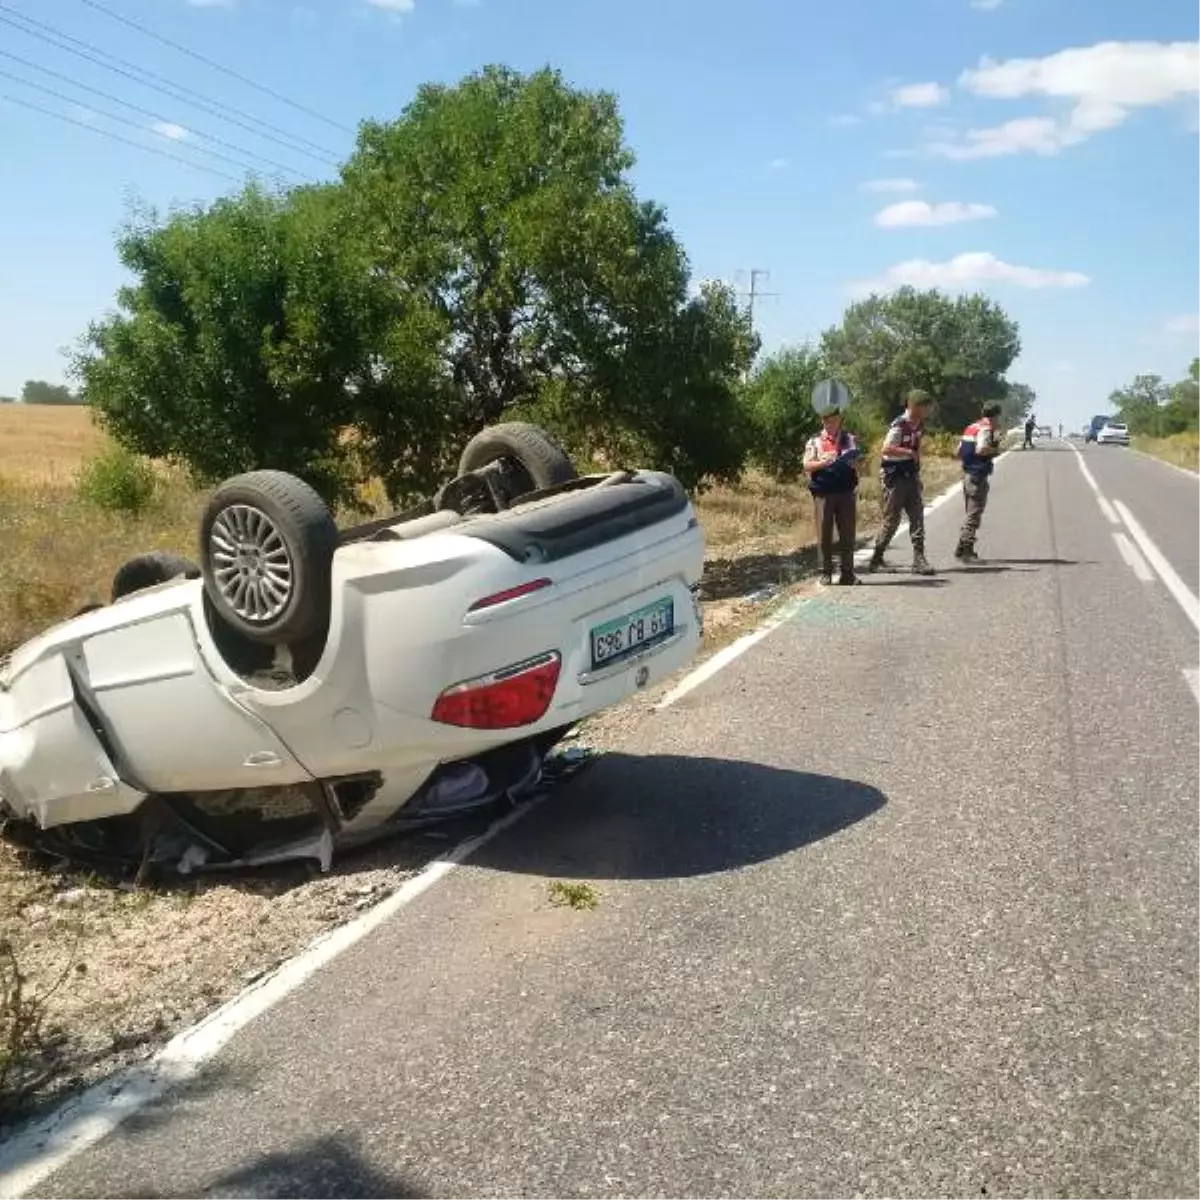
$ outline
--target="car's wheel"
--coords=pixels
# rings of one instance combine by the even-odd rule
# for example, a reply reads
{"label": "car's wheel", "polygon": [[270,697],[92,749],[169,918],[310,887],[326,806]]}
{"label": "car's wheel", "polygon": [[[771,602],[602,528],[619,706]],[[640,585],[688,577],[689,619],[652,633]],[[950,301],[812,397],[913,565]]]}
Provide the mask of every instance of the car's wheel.
{"label": "car's wheel", "polygon": [[495,464],[499,465],[505,476],[505,490],[512,499],[529,492],[551,488],[577,478],[578,474],[565,451],[547,432],[534,425],[521,422],[507,422],[485,428],[467,444],[460,459],[459,476],[464,476]]}
{"label": "car's wheel", "polygon": [[111,599],[114,603],[121,598],[141,590],[179,578],[195,579],[201,575],[200,568],[193,562],[181,556],[164,552],[151,552],[134,557],[123,564],[114,575],[111,590]]}
{"label": "car's wheel", "polygon": [[326,632],[330,609],[332,558],[338,543],[338,530],[326,504],[308,484],[285,472],[265,470],[239,475],[220,486],[208,504],[201,523],[201,563],[206,590],[217,615],[235,630],[256,641],[273,644],[299,641]]}

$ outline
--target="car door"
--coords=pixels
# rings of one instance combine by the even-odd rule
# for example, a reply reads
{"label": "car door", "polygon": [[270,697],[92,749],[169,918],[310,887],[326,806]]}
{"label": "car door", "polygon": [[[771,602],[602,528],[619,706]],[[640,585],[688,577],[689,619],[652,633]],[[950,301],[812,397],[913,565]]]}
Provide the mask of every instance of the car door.
{"label": "car door", "polygon": [[192,625],[190,604],[154,612],[153,595],[128,599],[128,620],[80,640],[75,663],[81,688],[93,703],[123,765],[143,789],[159,792],[185,792],[282,785],[308,781],[312,778],[270,726],[239,704],[213,677],[201,657]]}

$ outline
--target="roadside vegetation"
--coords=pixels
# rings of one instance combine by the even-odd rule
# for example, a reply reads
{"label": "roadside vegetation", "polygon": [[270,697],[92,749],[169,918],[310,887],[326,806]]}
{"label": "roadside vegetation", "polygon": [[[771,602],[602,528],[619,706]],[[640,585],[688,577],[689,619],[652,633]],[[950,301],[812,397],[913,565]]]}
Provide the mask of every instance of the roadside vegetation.
{"label": "roadside vegetation", "polygon": [[1193,472],[1200,472],[1200,358],[1193,358],[1184,379],[1169,385],[1158,375],[1139,375],[1130,383],[1110,394],[1109,403],[1112,411],[1129,426],[1132,444],[1135,448]]}
{"label": "roadside vegetation", "polygon": [[[859,530],[868,537],[879,519],[878,444],[912,386],[934,396],[925,478],[931,496],[956,479],[955,437],[986,400],[1000,400],[1006,428],[1030,410],[1034,393],[1006,376],[1020,348],[1018,326],[990,299],[910,289],[862,299],[819,336],[765,355],[734,290],[718,282],[692,286],[690,264],[661,207],[633,190],[632,161],[614,96],[570,88],[557,73],[487,69],[453,86],[424,86],[394,123],[366,122],[337,183],[278,192],[250,186],[207,207],[133,214],[115,248],[130,277],[113,313],[82,333],[70,388],[29,380],[19,402],[0,405],[0,655],[85,605],[107,601],[114,572],[130,555],[157,548],[193,557],[205,492],[224,476],[263,466],[289,470],[316,486],[345,521],[424,496],[454,470],[462,445],[487,423],[529,419],[552,429],[583,467],[632,462],[674,471],[692,492],[709,544],[703,598],[710,649],[758,618],[764,598],[803,582],[812,569],[812,505],[799,469],[805,441],[820,425],[808,401],[815,382],[832,373],[847,382],[854,400],[847,422],[865,443]],[[8,1113],[88,1081],[162,1040],[313,937],[393,888],[430,850],[398,847],[318,879],[278,871],[149,891],[127,880],[100,880],[0,841],[0,1042]],[[78,947],[64,983],[64,947]]]}

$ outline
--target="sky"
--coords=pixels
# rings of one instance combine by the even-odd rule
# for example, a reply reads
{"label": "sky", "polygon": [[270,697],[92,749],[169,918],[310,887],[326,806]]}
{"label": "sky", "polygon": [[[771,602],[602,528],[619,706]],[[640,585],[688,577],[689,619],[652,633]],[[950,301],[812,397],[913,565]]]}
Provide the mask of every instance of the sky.
{"label": "sky", "polygon": [[1107,394],[1142,371],[1181,379],[1200,342],[1199,16],[1194,0],[744,0],[303,0],[0,0],[0,394],[16,395],[25,379],[65,380],[67,353],[90,323],[112,310],[123,277],[113,239],[133,206],[205,203],[237,187],[247,167],[286,181],[330,179],[353,147],[357,121],[395,118],[424,81],[452,82],[490,62],[528,71],[552,64],[575,86],[612,91],[619,100],[639,193],[660,202],[688,253],[694,279],[721,278],[744,290],[758,269],[755,323],[767,351],[817,338],[858,295],[903,284],[983,291],[1020,324],[1022,353],[1008,375],[1037,389],[1039,421],[1077,427],[1105,408]]}

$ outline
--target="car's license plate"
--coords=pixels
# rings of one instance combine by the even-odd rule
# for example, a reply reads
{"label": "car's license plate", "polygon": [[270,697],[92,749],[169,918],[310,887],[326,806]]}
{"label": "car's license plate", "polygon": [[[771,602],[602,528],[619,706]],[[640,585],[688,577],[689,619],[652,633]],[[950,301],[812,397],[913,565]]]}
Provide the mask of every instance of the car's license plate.
{"label": "car's license plate", "polygon": [[664,598],[627,615],[593,629],[591,633],[593,667],[599,667],[615,661],[641,647],[660,640],[674,632],[674,608],[672,599]]}

